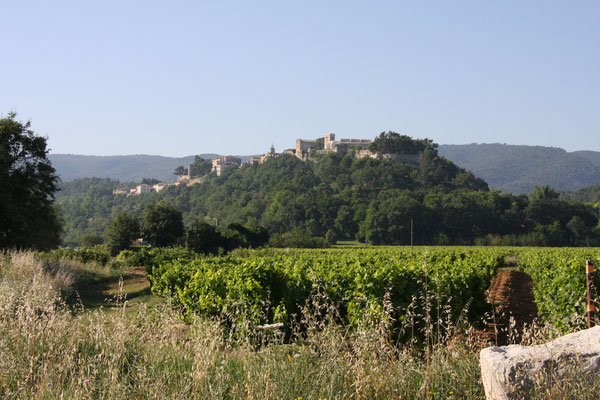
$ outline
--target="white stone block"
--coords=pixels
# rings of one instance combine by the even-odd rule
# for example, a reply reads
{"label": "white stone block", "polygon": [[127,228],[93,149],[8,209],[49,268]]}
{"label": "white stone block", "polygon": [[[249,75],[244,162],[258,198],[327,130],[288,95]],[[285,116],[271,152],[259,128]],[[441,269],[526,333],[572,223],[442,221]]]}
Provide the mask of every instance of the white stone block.
{"label": "white stone block", "polygon": [[490,347],[482,350],[480,354],[480,363],[483,382],[487,400],[497,400],[522,399],[527,390],[532,387],[535,381],[545,374],[551,374],[555,379],[573,378],[575,374],[596,373],[600,372],[600,325],[592,328],[564,336],[546,344],[531,346],[512,345],[499,347]]}

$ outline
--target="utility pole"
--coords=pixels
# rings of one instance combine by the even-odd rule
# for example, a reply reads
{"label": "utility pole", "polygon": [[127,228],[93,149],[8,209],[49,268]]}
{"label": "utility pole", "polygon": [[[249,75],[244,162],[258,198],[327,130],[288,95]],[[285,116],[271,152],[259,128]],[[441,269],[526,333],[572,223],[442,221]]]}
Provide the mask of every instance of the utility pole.
{"label": "utility pole", "polygon": [[411,251],[413,248],[413,220],[411,217],[410,223],[410,227],[411,241]]}

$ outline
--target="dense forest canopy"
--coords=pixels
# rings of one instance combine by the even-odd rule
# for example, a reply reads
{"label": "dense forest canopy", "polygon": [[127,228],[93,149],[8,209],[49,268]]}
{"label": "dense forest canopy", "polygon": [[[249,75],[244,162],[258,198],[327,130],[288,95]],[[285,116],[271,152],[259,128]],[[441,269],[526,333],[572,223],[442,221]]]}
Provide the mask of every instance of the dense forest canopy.
{"label": "dense forest canopy", "polygon": [[580,244],[597,238],[598,215],[592,206],[562,200],[551,188],[542,188],[530,198],[490,191],[485,182],[437,154],[436,146],[426,139],[412,144],[420,153],[418,164],[401,159],[357,158],[353,151],[321,155],[318,161],[303,161],[291,155],[283,155],[260,164],[243,164],[241,168],[226,169],[220,177],[211,172],[202,183],[186,186],[170,186],[159,192],[130,197],[113,195],[112,190],[120,184],[116,181],[94,178],[63,183],[57,198],[66,222],[64,244],[76,244],[84,234],[102,235],[112,219],[122,212],[139,216],[147,203],[169,204],[182,212],[185,226],[199,220],[223,225],[237,223],[247,226],[262,226],[272,233],[281,233],[301,229],[311,235],[337,239],[355,239],[374,244],[409,244],[411,239],[411,220],[413,228],[412,240],[416,244],[455,244],[488,243],[553,245],[560,244]]}

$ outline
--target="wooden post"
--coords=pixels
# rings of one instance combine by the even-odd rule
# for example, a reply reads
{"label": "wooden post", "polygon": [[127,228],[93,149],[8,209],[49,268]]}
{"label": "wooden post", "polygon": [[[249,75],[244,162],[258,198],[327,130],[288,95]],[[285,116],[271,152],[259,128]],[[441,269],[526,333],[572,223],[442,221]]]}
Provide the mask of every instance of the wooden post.
{"label": "wooden post", "polygon": [[590,328],[595,325],[595,319],[594,288],[593,278],[594,268],[594,264],[591,259],[587,259],[586,264],[586,272],[587,292],[588,326]]}

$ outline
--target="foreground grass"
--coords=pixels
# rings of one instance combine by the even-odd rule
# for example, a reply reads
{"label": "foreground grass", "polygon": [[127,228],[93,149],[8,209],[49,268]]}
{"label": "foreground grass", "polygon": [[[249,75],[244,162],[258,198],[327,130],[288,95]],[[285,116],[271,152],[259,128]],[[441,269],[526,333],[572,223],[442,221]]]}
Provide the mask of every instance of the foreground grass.
{"label": "foreground grass", "polygon": [[[17,253],[1,258],[0,291],[0,396],[5,398],[34,399],[166,399],[439,399],[483,399],[484,395],[479,373],[476,336],[456,331],[422,352],[412,346],[390,343],[388,321],[350,331],[334,321],[334,311],[324,313],[307,307],[302,319],[305,329],[286,345],[277,332],[252,330],[245,338],[230,335],[218,322],[199,317],[185,324],[176,312],[165,302],[149,308],[146,302],[139,302],[136,307],[129,307],[123,296],[117,296],[111,310],[101,306],[89,312],[74,311],[61,300],[77,285],[77,268],[73,265],[48,267],[28,253]],[[577,398],[585,398],[592,388],[577,388]],[[548,396],[540,389],[540,398],[571,398]],[[572,389],[567,386],[559,391],[561,397]]]}

